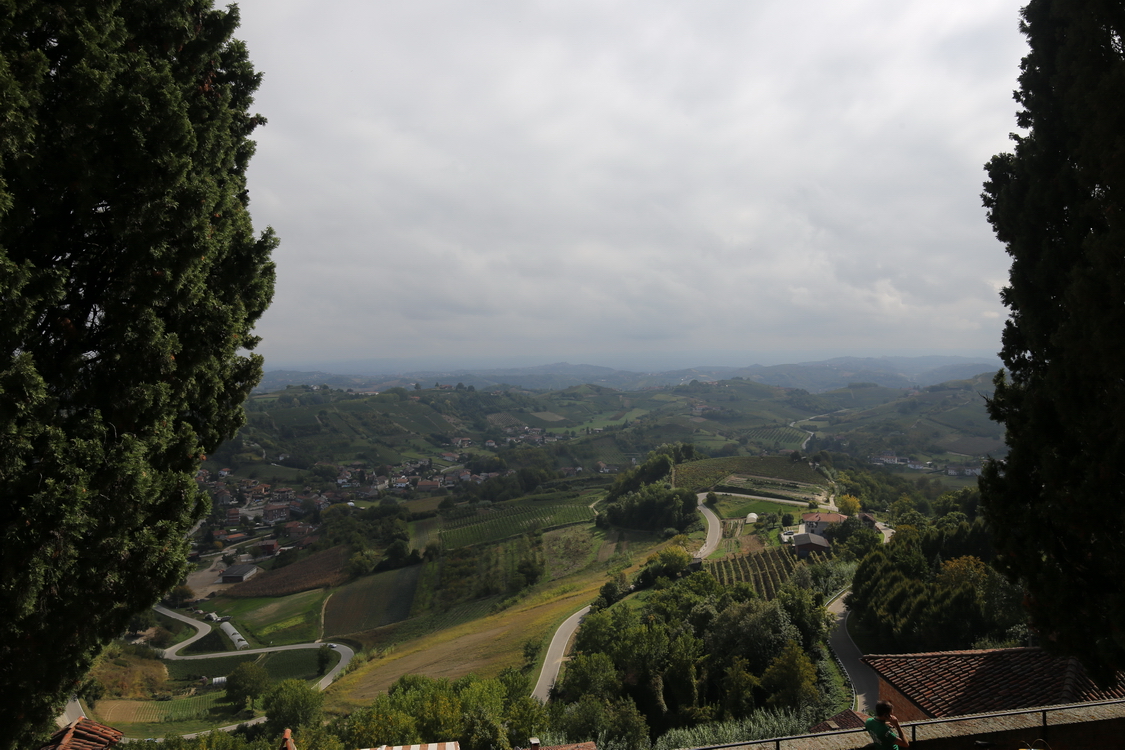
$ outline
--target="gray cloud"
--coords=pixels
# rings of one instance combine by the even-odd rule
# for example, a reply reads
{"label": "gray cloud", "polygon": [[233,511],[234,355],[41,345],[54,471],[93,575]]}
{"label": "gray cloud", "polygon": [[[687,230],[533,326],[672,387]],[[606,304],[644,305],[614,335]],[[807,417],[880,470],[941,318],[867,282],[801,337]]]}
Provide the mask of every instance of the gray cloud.
{"label": "gray cloud", "polygon": [[241,33],[265,79],[254,108],[268,117],[251,170],[252,210],[257,226],[273,225],[281,236],[276,301],[258,328],[269,364],[380,356],[509,357],[610,356],[632,352],[996,349],[1004,312],[995,292],[1006,278],[1007,258],[987,227],[979,200],[985,160],[1004,148],[1014,124],[1012,92],[1024,46],[1017,32],[1017,2],[894,3],[887,0],[783,2],[503,2],[468,4],[436,0],[396,3],[243,0]]}

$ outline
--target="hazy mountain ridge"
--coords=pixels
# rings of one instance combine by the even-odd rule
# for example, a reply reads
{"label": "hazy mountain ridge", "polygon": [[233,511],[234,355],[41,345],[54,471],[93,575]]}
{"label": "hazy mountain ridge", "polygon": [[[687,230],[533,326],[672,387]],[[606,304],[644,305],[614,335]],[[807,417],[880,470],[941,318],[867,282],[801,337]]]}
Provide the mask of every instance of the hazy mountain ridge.
{"label": "hazy mountain ridge", "polygon": [[966,380],[985,372],[993,373],[1002,367],[999,360],[941,355],[932,356],[864,358],[845,357],[819,361],[767,366],[753,365],[746,367],[700,367],[651,373],[644,373],[599,366],[563,362],[523,368],[428,370],[396,374],[340,375],[318,371],[278,370],[266,372],[256,392],[276,391],[290,385],[328,385],[334,388],[361,390],[380,390],[400,386],[462,383],[480,389],[505,385],[537,390],[561,389],[588,383],[624,390],[682,384],[696,380],[703,382],[741,377],[768,385],[801,389],[817,393],[844,387],[851,383],[866,382],[893,388],[923,387],[952,380]]}

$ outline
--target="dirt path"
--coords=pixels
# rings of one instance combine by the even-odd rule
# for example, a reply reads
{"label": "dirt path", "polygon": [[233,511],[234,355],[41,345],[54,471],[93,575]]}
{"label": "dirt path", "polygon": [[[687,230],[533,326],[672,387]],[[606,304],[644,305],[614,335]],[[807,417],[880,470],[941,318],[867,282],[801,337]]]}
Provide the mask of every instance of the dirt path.
{"label": "dirt path", "polygon": [[317,642],[323,641],[325,634],[325,621],[326,607],[334,592],[328,595],[323,602],[320,617],[320,628],[319,637],[317,638]]}

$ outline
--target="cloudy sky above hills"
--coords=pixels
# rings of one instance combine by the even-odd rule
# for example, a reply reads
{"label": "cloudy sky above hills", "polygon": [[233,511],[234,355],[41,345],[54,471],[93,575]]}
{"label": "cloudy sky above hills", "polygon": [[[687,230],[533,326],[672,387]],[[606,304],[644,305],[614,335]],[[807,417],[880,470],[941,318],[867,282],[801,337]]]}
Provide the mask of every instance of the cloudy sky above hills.
{"label": "cloudy sky above hills", "polygon": [[1018,31],[1018,0],[948,0],[944,3],[692,0],[567,0],[374,2],[353,0],[241,0],[242,37],[265,78],[254,108],[268,118],[250,171],[255,226],[272,225],[280,235],[276,300],[258,327],[268,368],[376,359],[394,367],[585,362],[618,367],[748,364],[852,354],[996,352],[1005,313],[996,293],[1006,280],[1008,260],[987,223],[979,199],[985,160],[1008,147],[1016,106],[1011,97],[1025,45]]}

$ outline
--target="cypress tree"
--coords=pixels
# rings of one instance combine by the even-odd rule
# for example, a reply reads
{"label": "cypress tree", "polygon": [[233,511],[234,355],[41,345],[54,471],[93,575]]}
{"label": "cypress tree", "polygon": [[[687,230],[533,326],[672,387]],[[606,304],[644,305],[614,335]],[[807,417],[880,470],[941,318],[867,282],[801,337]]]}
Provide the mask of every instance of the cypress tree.
{"label": "cypress tree", "polygon": [[1026,135],[1013,135],[1014,152],[997,155],[989,162],[983,198],[990,222],[1012,258],[1010,281],[1001,296],[1010,313],[1003,335],[1001,355],[1009,374],[999,372],[989,414],[1005,425],[1010,454],[987,465],[981,481],[982,504],[998,553],[996,566],[1026,586],[1026,604],[1045,648],[1078,656],[1095,679],[1106,685],[1125,664],[1125,591],[1117,579],[1125,557],[1125,429],[1125,143],[1125,4],[1118,0],[1032,0],[1023,10],[1021,28],[1029,44],[1015,97],[1021,108],[1016,119]]}
{"label": "cypress tree", "polygon": [[262,372],[251,328],[271,300],[274,272],[268,257],[276,243],[271,231],[255,236],[247,209],[245,170],[254,147],[248,136],[263,120],[247,111],[260,80],[241,43],[232,39],[238,10],[215,11],[208,0],[78,0],[66,3],[0,0],[0,600],[0,747],[27,746],[75,688],[104,643],[124,631],[132,615],[150,606],[186,575],[186,532],[209,506],[193,479],[201,457],[242,425],[242,403]]}

